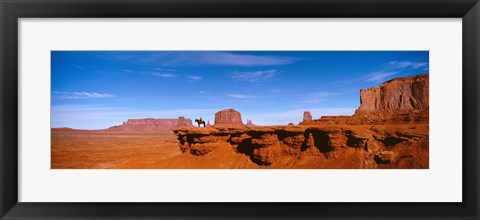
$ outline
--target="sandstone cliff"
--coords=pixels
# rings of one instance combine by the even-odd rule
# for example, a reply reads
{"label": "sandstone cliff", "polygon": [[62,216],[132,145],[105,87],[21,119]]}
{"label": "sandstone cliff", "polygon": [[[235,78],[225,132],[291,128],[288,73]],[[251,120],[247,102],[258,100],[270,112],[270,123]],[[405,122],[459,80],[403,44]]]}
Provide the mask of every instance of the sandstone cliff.
{"label": "sandstone cliff", "polygon": [[[360,100],[361,104],[353,116],[346,122],[352,124],[371,124],[394,123],[421,123],[429,121],[429,74],[422,74],[420,75],[396,78],[386,82],[379,86],[368,89],[360,89]],[[322,119],[325,121],[329,118]]]}
{"label": "sandstone cliff", "polygon": [[208,156],[213,152],[233,149],[237,154],[248,156],[253,163],[263,166],[285,168],[291,166],[295,167],[356,168],[428,168],[428,125],[417,125],[416,129],[412,129],[411,125],[402,125],[393,127],[385,126],[368,127],[358,126],[302,125],[298,126],[265,126],[237,128],[216,127],[204,128],[180,128],[173,130],[179,141],[179,146],[184,154],[194,155],[201,159]]}
{"label": "sandstone cliff", "polygon": [[246,126],[242,123],[241,114],[237,110],[233,109],[225,109],[216,113],[215,116],[214,126],[217,127],[225,127],[225,126],[229,127],[236,126],[236,127],[240,126]]}
{"label": "sandstone cliff", "polygon": [[391,80],[384,83],[379,86],[360,90],[360,105],[353,116],[324,116],[309,123],[305,121],[305,113],[304,116],[304,121],[299,124],[309,124],[313,123],[328,124],[348,124],[352,125],[365,124],[391,124],[414,123],[427,123],[429,120],[429,74],[422,74],[420,75],[397,78]]}
{"label": "sandstone cliff", "polygon": [[247,119],[247,123],[245,125],[248,127],[254,127],[257,125],[253,124],[253,123],[251,119]]}
{"label": "sandstone cliff", "polygon": [[360,89],[360,106],[356,112],[394,111],[399,110],[424,110],[429,108],[429,74],[422,74],[420,75],[412,76],[393,79],[384,83],[378,87],[374,87],[369,89]]}
{"label": "sandstone cliff", "polygon": [[312,122],[313,118],[312,120],[312,116],[310,112],[309,111],[305,111],[303,115],[303,121],[301,122],[306,123]]}

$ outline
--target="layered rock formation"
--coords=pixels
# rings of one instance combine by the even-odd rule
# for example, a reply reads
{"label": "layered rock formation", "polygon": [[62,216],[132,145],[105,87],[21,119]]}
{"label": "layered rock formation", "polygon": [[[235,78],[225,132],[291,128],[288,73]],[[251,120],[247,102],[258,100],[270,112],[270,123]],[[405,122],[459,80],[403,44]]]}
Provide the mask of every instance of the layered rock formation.
{"label": "layered rock formation", "polygon": [[[428,131],[428,125],[422,125],[421,129],[412,130],[410,125],[403,125],[393,128],[386,126],[373,127],[353,126],[300,125],[302,126],[265,126],[237,128],[183,128],[175,129],[174,133],[178,136],[179,144],[182,152],[200,157],[208,156],[212,152],[224,148],[231,148],[237,153],[249,156],[251,161],[262,166],[272,166],[283,163],[289,158],[298,158],[294,161],[300,162],[306,157],[313,157],[325,164],[316,164],[315,167],[324,167],[339,168],[345,166],[352,168],[386,168],[391,167],[414,168],[428,168],[428,132],[425,133],[425,128]],[[422,161],[414,161],[414,157],[422,157]],[[283,164],[279,167],[287,166]]]}
{"label": "layered rock formation", "polygon": [[355,113],[352,122],[356,121],[358,123],[403,123],[428,122],[429,116],[429,74],[420,74],[420,75],[397,78],[388,81],[379,86],[368,89],[360,89],[360,100],[361,104]]}
{"label": "layered rock formation", "polygon": [[117,131],[130,132],[134,131],[151,132],[164,132],[173,130],[174,128],[185,127],[192,127],[192,120],[181,116],[177,119],[156,119],[152,118],[140,119],[129,119],[121,125],[111,127],[105,130],[108,131]]}
{"label": "layered rock formation", "polygon": [[182,116],[180,116],[177,121],[177,123],[176,127],[191,127],[192,125],[192,120],[190,119],[188,119]]}
{"label": "layered rock formation", "polygon": [[[413,123],[428,123],[429,119],[429,74],[420,74],[420,75],[404,77],[393,79],[384,83],[379,86],[360,90],[360,105],[353,116],[323,116],[319,119],[314,120],[309,123],[331,124],[348,124],[352,125],[365,124],[390,124]],[[299,124],[310,124],[303,119],[304,121]]]}
{"label": "layered rock formation", "polygon": [[247,119],[247,123],[245,125],[248,127],[254,127],[257,125],[253,124],[253,123],[251,119]]}
{"label": "layered rock formation", "polygon": [[312,122],[312,116],[310,112],[309,111],[305,111],[303,115],[303,121],[301,122],[307,123]]}
{"label": "layered rock formation", "polygon": [[240,112],[239,112],[234,109],[225,109],[216,113],[215,116],[214,126],[216,127],[221,126],[225,127],[226,126],[245,126],[242,122],[241,116]]}
{"label": "layered rock formation", "polygon": [[357,112],[365,112],[407,110],[424,110],[429,108],[429,74],[422,74],[420,75],[412,76],[393,79],[382,84],[381,86],[368,89],[360,89],[360,106],[357,110]]}

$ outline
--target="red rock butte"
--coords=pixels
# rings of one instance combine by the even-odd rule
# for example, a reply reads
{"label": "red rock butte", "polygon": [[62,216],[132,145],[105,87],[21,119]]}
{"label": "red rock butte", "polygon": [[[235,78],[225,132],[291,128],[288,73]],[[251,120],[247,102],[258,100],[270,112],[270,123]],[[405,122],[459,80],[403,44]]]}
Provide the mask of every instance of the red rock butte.
{"label": "red rock butte", "polygon": [[215,118],[214,127],[241,127],[245,126],[242,121],[241,114],[237,110],[233,109],[225,109],[220,111],[215,114]]}
{"label": "red rock butte", "polygon": [[247,119],[247,123],[245,125],[248,127],[254,127],[258,125],[253,124],[252,120],[251,119]]}

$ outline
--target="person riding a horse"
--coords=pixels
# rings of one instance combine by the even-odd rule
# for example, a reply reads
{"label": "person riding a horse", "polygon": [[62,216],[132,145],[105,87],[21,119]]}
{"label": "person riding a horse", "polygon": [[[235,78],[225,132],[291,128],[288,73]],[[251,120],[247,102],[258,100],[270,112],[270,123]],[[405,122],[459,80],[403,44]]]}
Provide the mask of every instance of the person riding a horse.
{"label": "person riding a horse", "polygon": [[202,123],[204,127],[206,126],[205,121],[204,122],[201,116],[200,119],[195,119],[195,121],[198,125],[199,128]]}

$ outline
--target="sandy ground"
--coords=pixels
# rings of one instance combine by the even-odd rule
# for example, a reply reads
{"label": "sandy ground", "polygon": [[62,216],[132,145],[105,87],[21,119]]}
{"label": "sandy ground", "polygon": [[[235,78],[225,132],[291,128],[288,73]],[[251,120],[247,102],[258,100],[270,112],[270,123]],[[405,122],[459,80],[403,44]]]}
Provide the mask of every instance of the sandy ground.
{"label": "sandy ground", "polygon": [[52,131],[51,156],[51,169],[88,168],[157,168],[156,163],[160,160],[180,154],[181,154],[176,137],[173,133],[112,133],[84,131]]}

